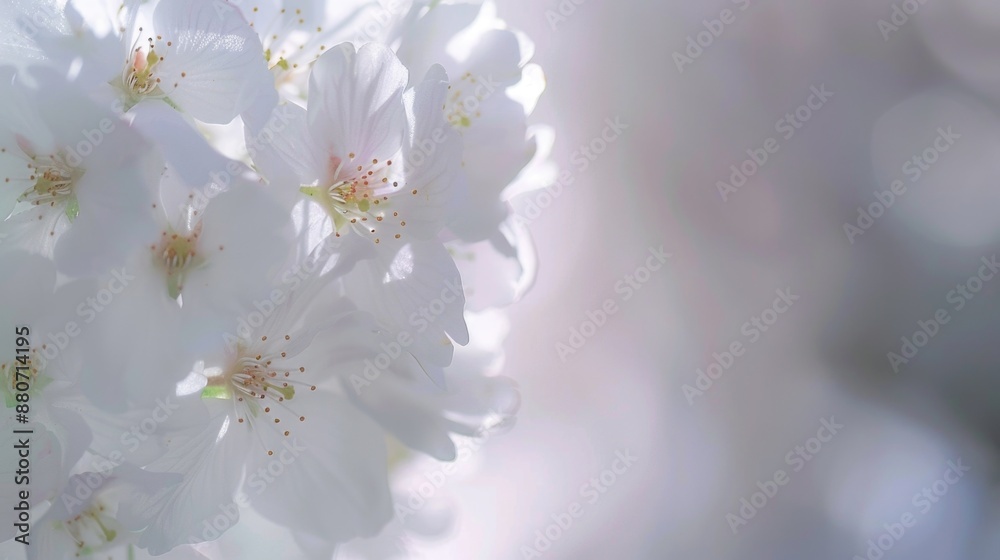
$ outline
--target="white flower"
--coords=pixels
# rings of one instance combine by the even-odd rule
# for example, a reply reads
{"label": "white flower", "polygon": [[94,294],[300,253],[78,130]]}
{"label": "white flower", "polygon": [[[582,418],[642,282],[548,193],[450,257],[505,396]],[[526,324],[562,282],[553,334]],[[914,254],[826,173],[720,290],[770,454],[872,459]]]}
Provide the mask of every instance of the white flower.
{"label": "white flower", "polygon": [[[441,105],[446,87],[440,68],[430,73],[426,81],[404,94],[408,73],[388,48],[369,43],[357,51],[348,43],[329,50],[315,62],[310,81],[310,102],[306,111],[291,107],[291,123],[275,135],[255,161],[277,188],[299,190],[324,211],[332,222],[326,229],[338,236],[351,229],[378,244],[411,237],[425,240],[436,235],[442,226],[449,197],[448,191],[457,162],[458,141],[433,107]],[[263,123],[252,123],[248,135],[263,128]]]}
{"label": "white flower", "polygon": [[314,61],[333,46],[346,41],[359,45],[368,41],[392,36],[401,16],[410,10],[409,0],[399,0],[386,4],[361,0],[345,0],[334,2],[319,0],[258,0],[240,3],[239,7],[250,24],[259,35],[264,48],[264,56],[282,95],[289,100],[305,99],[308,73]]}
{"label": "white flower", "polygon": [[[338,237],[351,231],[375,244],[374,255],[346,280],[360,307],[373,313],[383,326],[393,332],[411,332],[417,342],[410,351],[430,366],[446,366],[452,355],[452,339],[462,345],[469,339],[461,313],[464,303],[460,279],[453,262],[436,237],[441,230],[458,161],[457,137],[440,112],[447,86],[440,68],[430,70],[425,80],[406,92],[407,72],[387,48],[369,43],[356,52],[352,45],[341,45],[323,55],[315,64],[310,81],[311,100],[307,111],[291,108],[291,123],[275,135],[257,161],[277,189],[296,188],[327,217],[318,227],[322,235]],[[431,315],[421,309],[432,302],[441,307]]]}
{"label": "white flower", "polygon": [[[326,15],[327,3],[320,0],[259,0],[254,2],[242,3],[240,8],[244,16],[259,36],[263,47],[264,57],[279,84],[294,79],[292,74],[308,70],[310,64],[328,48],[336,43],[334,37],[338,26],[331,27],[324,25],[331,20]],[[342,11],[362,6],[363,2],[338,2],[338,7]]]}
{"label": "white flower", "polygon": [[302,287],[246,340],[233,347],[217,362],[204,369],[203,386],[187,404],[193,410],[207,406],[211,420],[206,426],[172,436],[166,455],[147,466],[150,471],[183,473],[185,479],[167,497],[130,504],[131,512],[149,526],[139,543],[155,554],[180,544],[213,540],[229,526],[214,529],[210,523],[223,509],[238,518],[239,509],[233,505],[245,473],[246,478],[241,492],[261,515],[281,525],[334,542],[377,532],[391,514],[388,497],[384,435],[379,428],[325,382],[342,370],[360,370],[361,359],[375,351],[375,328],[369,317],[353,309],[345,299],[336,296],[326,303],[317,301],[316,292],[327,283],[321,277]]}
{"label": "white flower", "polygon": [[129,529],[127,519],[118,517],[118,504],[122,498],[155,494],[176,483],[179,477],[146,472],[126,463],[108,472],[85,472],[70,476],[60,494],[53,498],[51,506],[35,523],[35,533],[27,550],[27,560],[53,560],[97,556],[105,558],[136,558],[131,545],[138,539]]}
{"label": "white flower", "polygon": [[164,0],[157,2],[148,27],[140,24],[140,4],[133,0],[126,3],[124,31],[121,36],[123,57],[119,76],[111,82],[120,91],[127,108],[147,99],[160,99],[166,101],[199,120],[210,123],[227,123],[252,105],[258,96],[270,89],[272,83],[261,55],[262,50],[258,37],[234,6],[221,0]]}
{"label": "white flower", "polygon": [[[293,244],[291,225],[287,210],[260,185],[233,178],[234,188],[217,196],[202,208],[191,199],[177,194],[186,192],[176,176],[168,170],[159,202],[153,203],[158,227],[126,261],[124,269],[129,285],[98,311],[84,336],[86,356],[83,380],[84,391],[95,402],[122,412],[127,404],[138,405],[172,393],[176,383],[181,380],[206,346],[205,339],[222,339],[218,334],[229,328],[233,316],[267,294],[271,270],[280,270]],[[151,328],[135,328],[148,323]]]}
{"label": "white flower", "polygon": [[150,145],[109,111],[103,111],[69,83],[43,69],[36,69],[34,87],[4,79],[0,92],[6,103],[0,108],[0,214],[5,220],[0,228],[4,235],[2,249],[23,249],[55,258],[61,270],[76,274],[95,274],[121,263],[142,237],[154,229],[150,208],[162,161]]}
{"label": "white flower", "polygon": [[418,74],[436,63],[442,65],[452,79],[444,109],[447,120],[463,137],[463,173],[461,211],[449,215],[448,226],[460,238],[472,242],[484,240],[494,236],[510,210],[500,195],[531,159],[536,149],[535,140],[528,135],[526,119],[542,89],[536,89],[523,101],[514,100],[506,91],[522,82],[522,71],[533,52],[533,45],[522,35],[504,28],[504,23],[496,17],[495,3],[488,1],[479,6],[474,4],[439,4],[432,7],[421,17],[406,27],[397,53],[410,72]]}
{"label": "white flower", "polygon": [[[373,539],[397,516],[387,536],[399,536],[427,521],[432,534],[447,527],[446,516],[401,514],[391,495],[406,496],[402,481],[416,451],[439,460],[463,459],[462,439],[512,422],[520,401],[515,384],[501,372],[507,323],[498,308],[518,299],[534,277],[534,255],[525,227],[511,216],[508,199],[545,178],[549,133],[526,124],[545,79],[530,63],[531,43],[497,18],[493,2],[325,0],[41,0],[0,6],[0,284],[4,285],[0,329],[30,325],[31,340],[0,337],[0,399],[4,404],[0,494],[5,504],[17,498],[15,427],[31,426],[31,548],[14,542],[13,509],[0,515],[0,554],[30,560],[85,558],[190,560],[287,557],[327,560],[350,539]],[[30,380],[31,417],[26,425],[18,417],[24,378]],[[369,541],[378,555],[393,556],[384,538]],[[280,550],[261,546],[264,532]]]}

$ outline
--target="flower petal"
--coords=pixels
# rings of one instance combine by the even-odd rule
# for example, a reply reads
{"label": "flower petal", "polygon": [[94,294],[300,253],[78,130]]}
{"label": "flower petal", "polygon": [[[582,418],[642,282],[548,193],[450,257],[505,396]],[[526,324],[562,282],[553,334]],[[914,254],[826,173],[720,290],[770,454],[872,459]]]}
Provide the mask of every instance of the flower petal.
{"label": "flower petal", "polygon": [[310,98],[308,109],[308,123],[312,138],[320,144],[328,156],[335,156],[346,162],[352,153],[360,161],[391,158],[402,146],[406,117],[401,100],[407,80],[407,71],[389,48],[375,44],[367,44],[357,51],[347,42],[331,49],[315,62],[309,84]]}
{"label": "flower petal", "polygon": [[159,3],[154,13],[154,29],[164,39],[157,41],[158,54],[163,57],[156,70],[162,87],[172,101],[195,118],[208,123],[225,124],[253,105],[258,92],[273,90],[273,80],[263,58],[263,48],[257,35],[234,6],[221,0],[172,0]]}

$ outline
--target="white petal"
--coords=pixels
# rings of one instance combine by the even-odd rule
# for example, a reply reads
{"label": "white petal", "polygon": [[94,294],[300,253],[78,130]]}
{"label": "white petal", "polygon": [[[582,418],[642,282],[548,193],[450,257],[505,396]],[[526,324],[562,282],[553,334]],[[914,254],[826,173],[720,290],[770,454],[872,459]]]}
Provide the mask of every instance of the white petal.
{"label": "white petal", "polygon": [[231,514],[230,524],[236,524],[240,510],[232,501],[242,473],[242,467],[251,444],[250,435],[245,429],[238,429],[231,420],[229,403],[211,402],[215,411],[208,423],[172,437],[169,443],[170,448],[165,456],[147,467],[150,472],[179,473],[184,475],[184,479],[167,493],[148,498],[138,497],[123,504],[125,511],[124,520],[130,522],[134,530],[149,526],[140,537],[139,545],[155,555],[162,554],[179,545],[196,543],[217,538],[219,532],[211,528],[210,522],[217,516]]}
{"label": "white petal", "polygon": [[132,121],[132,126],[139,130],[146,138],[155,143],[162,149],[167,162],[187,184],[203,187],[214,181],[219,182],[217,178],[238,175],[246,169],[244,165],[233,162],[211,147],[200,134],[175,111],[162,103],[151,101],[145,101],[138,104],[129,111]]}
{"label": "white petal", "polygon": [[300,185],[309,185],[319,180],[326,172],[327,155],[317,148],[321,143],[312,139],[308,128],[306,110],[296,105],[286,103],[275,108],[263,123],[248,123],[246,130],[246,143],[253,161],[269,181],[278,188],[297,190]]}
{"label": "white petal", "polygon": [[399,47],[399,56],[415,76],[422,76],[434,64],[449,58],[446,53],[448,42],[458,33],[472,24],[480,10],[479,6],[470,3],[438,5],[428,12],[416,22],[408,27]]}
{"label": "white petal", "polygon": [[530,288],[534,281],[537,265],[534,245],[527,228],[513,219],[508,219],[489,240],[470,244],[459,242],[448,243],[448,248],[453,255],[462,276],[467,299],[467,310],[476,311],[507,306],[516,301]]}
{"label": "white petal", "polygon": [[[392,516],[386,469],[387,461],[383,432],[348,402],[321,391],[297,396],[291,401],[294,411],[307,419],[303,422],[292,421],[290,426],[277,425],[262,436],[275,454],[269,457],[263,448],[251,455],[248,472],[255,473],[276,463],[284,467],[282,474],[273,477],[273,482],[258,481],[263,488],[258,495],[251,490],[250,496],[256,510],[274,522],[340,542],[359,536],[370,536],[378,532]],[[292,434],[286,438],[280,430],[288,428]],[[254,488],[254,481],[248,477],[248,488]]]}
{"label": "white petal", "polygon": [[[410,138],[404,149],[406,176],[405,192],[396,197],[404,207],[399,211],[407,220],[406,233],[424,239],[436,236],[442,227],[446,212],[452,202],[452,190],[461,162],[461,139],[444,118],[442,110],[448,91],[447,77],[440,65],[431,68],[424,80],[406,94],[405,101],[410,127]],[[418,193],[414,196],[409,196],[414,189]]]}
{"label": "white petal", "polygon": [[201,238],[198,245],[206,264],[195,268],[185,276],[183,292],[186,309],[203,307],[244,314],[253,310],[253,300],[267,298],[274,287],[271,282],[278,272],[286,269],[285,265],[294,247],[290,211],[262,185],[239,181],[233,189],[212,199],[203,213]]}
{"label": "white petal", "polygon": [[0,63],[25,66],[29,63],[45,62],[48,58],[36,40],[41,33],[61,33],[67,30],[68,25],[57,2],[53,0],[37,0],[33,1],[10,1],[0,4]]}
{"label": "white petal", "polygon": [[252,106],[259,92],[273,90],[273,79],[267,70],[259,38],[235,7],[221,0],[172,0],[159,3],[154,13],[154,29],[164,38],[156,43],[157,51],[163,58],[156,69],[162,88],[173,102],[195,118],[210,123],[225,124]]}
{"label": "white petal", "polygon": [[[184,378],[194,360],[190,354],[191,350],[180,343],[181,325],[181,311],[167,295],[166,283],[160,270],[156,268],[147,248],[134,255],[117,274],[123,279],[113,286],[128,284],[117,294],[105,293],[106,306],[97,302],[98,292],[87,295],[97,304],[82,305],[82,333],[72,347],[82,354],[79,361],[81,368],[80,378],[81,388],[91,401],[107,410],[124,411],[127,407],[150,403],[174,392],[177,382]],[[115,275],[109,275],[101,286],[112,285],[110,279]],[[191,325],[188,329],[197,330],[198,325]]]}
{"label": "white petal", "polygon": [[66,235],[60,236],[55,248],[55,259],[60,271],[76,276],[94,275],[122,265],[128,256],[137,249],[142,242],[157,232],[152,205],[163,161],[139,135],[126,130],[122,123],[122,130],[100,148],[116,150],[131,157],[117,164],[102,162],[89,168],[75,186],[79,212]]}
{"label": "white petal", "polygon": [[460,344],[467,344],[469,335],[463,316],[465,298],[460,275],[452,257],[439,241],[413,241],[402,246],[395,254],[383,251],[376,259],[364,263],[346,278],[345,282],[349,293],[358,295],[359,306],[374,314],[377,320],[391,332],[408,333],[414,341],[408,349],[418,360],[433,365],[443,366],[450,363],[453,351],[452,340]]}
{"label": "white petal", "polygon": [[352,152],[359,161],[391,158],[399,149],[402,143],[406,118],[401,99],[407,80],[407,71],[388,47],[368,43],[355,53],[353,45],[346,43],[331,49],[315,62],[309,84],[310,102],[308,108],[309,128],[313,139],[320,142],[328,157],[335,156],[347,163]]}

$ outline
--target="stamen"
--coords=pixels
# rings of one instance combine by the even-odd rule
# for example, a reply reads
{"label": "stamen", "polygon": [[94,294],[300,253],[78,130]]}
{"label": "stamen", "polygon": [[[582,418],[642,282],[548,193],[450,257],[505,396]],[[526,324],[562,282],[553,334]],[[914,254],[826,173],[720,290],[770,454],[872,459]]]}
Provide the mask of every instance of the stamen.
{"label": "stamen", "polygon": [[203,224],[199,221],[191,233],[186,236],[179,235],[172,230],[161,232],[161,244],[150,246],[154,256],[165,272],[167,279],[168,292],[171,298],[175,299],[182,293],[184,278],[189,271],[201,264],[202,259],[198,255],[198,242]]}
{"label": "stamen", "polygon": [[[321,205],[334,222],[334,228],[338,235],[352,224],[367,222],[371,219],[377,222],[383,222],[387,211],[391,211],[390,197],[401,191],[403,187],[391,171],[392,160],[382,162],[377,158],[372,158],[370,166],[359,165],[345,169],[345,160],[335,155],[331,155],[328,160],[327,170],[329,179],[326,184],[302,185],[299,191],[311,198]],[[357,229],[373,236],[378,232],[371,226]],[[356,160],[356,152],[350,152],[346,161]],[[398,217],[398,211],[394,211],[393,215]]]}
{"label": "stamen", "polygon": [[84,174],[84,170],[69,164],[65,153],[61,152],[56,154],[43,156],[37,155],[28,156],[28,166],[31,171],[28,179],[35,181],[34,185],[19,196],[18,202],[25,202],[35,206],[46,206],[53,207],[57,205],[64,206],[67,217],[71,220],[75,219],[79,212],[79,208],[74,191],[75,184]]}

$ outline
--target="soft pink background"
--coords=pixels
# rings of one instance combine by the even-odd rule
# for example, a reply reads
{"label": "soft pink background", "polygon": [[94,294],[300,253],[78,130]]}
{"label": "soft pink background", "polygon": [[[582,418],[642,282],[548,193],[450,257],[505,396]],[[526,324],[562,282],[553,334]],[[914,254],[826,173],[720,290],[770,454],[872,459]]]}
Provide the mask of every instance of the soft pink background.
{"label": "soft pink background", "polygon": [[[478,475],[449,480],[460,514],[451,537],[425,551],[432,558],[511,559],[572,502],[581,502],[580,487],[610,465],[619,449],[640,459],[541,556],[562,559],[738,558],[745,559],[851,558],[913,506],[910,497],[940,477],[948,460],[961,456],[974,468],[885,555],[894,558],[996,558],[1000,518],[995,479],[997,430],[996,293],[988,289],[900,374],[889,369],[885,355],[974,270],[979,257],[999,249],[994,141],[996,113],[1000,18],[990,2],[931,0],[885,41],[876,22],[891,15],[889,1],[709,0],[583,2],[553,31],[545,15],[558,1],[500,0],[500,16],[535,39],[549,85],[534,117],[559,131],[553,160],[572,171],[571,153],[600,134],[606,118],[621,118],[630,128],[532,224],[541,266],[536,287],[513,311],[506,373],[520,381],[524,405],[515,430],[488,442]],[[933,138],[920,135],[948,123],[963,126],[967,141],[852,245],[842,228],[909,155]],[[723,203],[714,184],[774,132],[775,121],[807,100],[811,87],[827,84],[836,94],[739,192]],[[788,287],[802,298],[703,395],[689,404],[681,389],[734,340],[747,341],[740,326],[773,302],[775,290]],[[673,257],[586,345],[562,363],[555,346],[615,292],[615,283],[644,264],[648,249],[662,245]],[[725,518],[778,469],[790,471],[785,455],[813,435],[830,415],[846,427],[734,536]],[[670,55],[728,7],[736,20],[681,74]]]}

